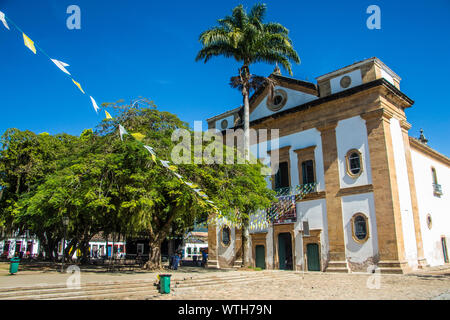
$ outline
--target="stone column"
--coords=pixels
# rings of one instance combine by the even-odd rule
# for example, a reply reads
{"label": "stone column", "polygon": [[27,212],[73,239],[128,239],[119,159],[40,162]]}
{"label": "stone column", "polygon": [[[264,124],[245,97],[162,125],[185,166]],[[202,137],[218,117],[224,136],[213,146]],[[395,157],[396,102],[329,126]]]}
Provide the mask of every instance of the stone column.
{"label": "stone column", "polygon": [[[218,269],[219,267],[218,258],[217,237],[217,228],[215,224],[211,223],[209,224],[208,225],[208,256],[207,267],[209,268],[213,268]],[[211,217],[210,221],[214,221],[214,217]]]}
{"label": "stone column", "polygon": [[345,252],[345,246],[343,224],[341,200],[337,195],[340,189],[340,180],[338,164],[336,133],[335,129],[337,125],[337,121],[325,123],[317,127],[321,134],[325,182],[326,202],[326,207],[328,226],[328,242],[329,247],[328,258],[328,271],[339,271],[347,271]]}
{"label": "stone column", "polygon": [[370,112],[362,114],[361,117],[366,120],[367,132],[372,174],[372,179],[376,217],[378,242],[379,260],[378,266],[380,267],[382,272],[402,273],[402,267],[406,266],[399,198],[393,151],[393,147],[390,126],[390,120],[393,115],[389,110],[381,108]]}
{"label": "stone column", "polygon": [[[238,268],[240,268],[242,265],[242,229],[235,227],[235,259],[233,267]],[[250,235],[248,241],[252,241]]]}
{"label": "stone column", "polygon": [[407,167],[408,177],[411,196],[411,202],[412,206],[416,241],[417,249],[418,267],[422,268],[428,264],[424,255],[424,254],[420,221],[416,190],[411,154],[410,147],[408,131],[411,127],[411,124],[410,124],[404,120],[400,122],[401,124],[403,140],[405,151],[405,156]]}

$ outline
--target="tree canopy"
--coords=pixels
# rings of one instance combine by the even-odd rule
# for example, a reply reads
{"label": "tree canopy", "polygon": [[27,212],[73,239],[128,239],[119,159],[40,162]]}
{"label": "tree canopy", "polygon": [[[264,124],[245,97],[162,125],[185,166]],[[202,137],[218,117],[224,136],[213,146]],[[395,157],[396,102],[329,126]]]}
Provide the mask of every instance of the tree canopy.
{"label": "tree canopy", "polygon": [[[116,110],[116,118],[102,121],[95,130],[86,130],[78,137],[65,134],[52,135],[9,129],[2,136],[3,147],[0,153],[0,184],[3,188],[3,195],[0,201],[0,216],[3,226],[11,230],[27,230],[37,235],[46,249],[46,256],[51,257],[63,235],[62,216],[70,217],[67,238],[71,240],[67,251],[78,247],[86,257],[89,240],[97,233],[119,234],[129,237],[144,235],[150,240],[151,254],[148,268],[160,267],[160,244],[172,231],[181,234],[197,221],[205,220],[212,213],[211,207],[169,170],[158,162],[154,162],[144,145],[152,146],[160,159],[170,160],[171,151],[176,143],[171,138],[173,132],[178,129],[190,130],[187,125],[171,113],[158,110],[151,101],[144,107],[134,107],[121,103],[107,104],[103,106]],[[266,188],[266,182],[261,173],[262,164],[229,165],[225,164],[188,163],[177,165],[177,172],[187,180],[197,184],[229,219],[235,221],[248,218],[248,213],[267,206],[274,200],[272,192]],[[139,133],[139,140],[125,134],[120,140],[118,127],[119,123],[127,129],[129,133]]]}

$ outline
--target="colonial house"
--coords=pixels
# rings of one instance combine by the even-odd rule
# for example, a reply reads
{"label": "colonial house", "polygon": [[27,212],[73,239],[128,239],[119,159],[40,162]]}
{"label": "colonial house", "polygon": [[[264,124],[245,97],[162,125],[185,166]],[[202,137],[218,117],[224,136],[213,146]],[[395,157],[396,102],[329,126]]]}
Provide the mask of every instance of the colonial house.
{"label": "colonial house", "polygon": [[[269,86],[262,87],[253,94],[250,100],[250,129],[279,129],[278,143],[274,143],[269,134],[250,143],[253,156],[272,164],[277,161],[278,170],[275,175],[267,178],[268,187],[279,191],[280,203],[287,203],[289,209],[270,220],[269,210],[264,213],[269,222],[265,227],[250,231],[248,245],[252,265],[270,269],[287,269],[332,272],[367,272],[376,268],[385,273],[405,273],[428,265],[433,266],[449,263],[447,247],[450,243],[450,159],[431,148],[422,132],[418,140],[408,134],[411,126],[407,121],[406,112],[415,102],[400,90],[400,77],[375,56],[316,78],[317,84],[282,76],[278,68],[269,77],[276,82],[272,98],[268,100]],[[242,261],[241,250],[242,233],[240,229],[224,225],[210,226],[208,230],[209,267],[218,268],[237,266]],[[206,120],[210,129],[217,129],[225,136],[228,129],[242,128],[243,109],[237,108]],[[312,186],[304,193],[305,185]],[[264,152],[263,143],[268,146]]]}

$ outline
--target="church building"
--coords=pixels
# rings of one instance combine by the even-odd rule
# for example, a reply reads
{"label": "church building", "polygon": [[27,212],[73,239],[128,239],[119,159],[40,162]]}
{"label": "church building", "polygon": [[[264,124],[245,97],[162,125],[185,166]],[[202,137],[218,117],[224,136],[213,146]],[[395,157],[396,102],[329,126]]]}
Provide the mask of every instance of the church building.
{"label": "church building", "polygon": [[[279,129],[278,143],[273,145],[269,134],[266,141],[254,140],[251,149],[253,155],[268,162],[278,161],[278,171],[273,177],[267,176],[268,187],[278,191],[280,202],[291,203],[291,208],[262,228],[250,230],[247,249],[251,257],[250,265],[266,269],[282,269],[329,272],[367,272],[378,268],[383,273],[407,273],[422,267],[442,265],[449,262],[450,228],[450,159],[430,147],[423,133],[410,132],[411,124],[407,122],[406,112],[415,102],[400,90],[401,78],[380,60],[374,57],[317,77],[317,84],[282,76],[278,68],[269,76],[275,83],[273,98],[268,100],[269,86],[262,87],[250,97],[250,129]],[[210,225],[208,229],[208,266],[212,268],[226,268],[240,265],[242,260],[242,231],[236,227]],[[243,108],[239,107],[208,119],[208,127],[225,134],[226,130],[243,128]],[[260,152],[260,143],[267,144],[267,152]],[[296,196],[296,190],[305,190],[304,186],[309,186],[308,191]],[[277,159],[272,158],[276,151]]]}

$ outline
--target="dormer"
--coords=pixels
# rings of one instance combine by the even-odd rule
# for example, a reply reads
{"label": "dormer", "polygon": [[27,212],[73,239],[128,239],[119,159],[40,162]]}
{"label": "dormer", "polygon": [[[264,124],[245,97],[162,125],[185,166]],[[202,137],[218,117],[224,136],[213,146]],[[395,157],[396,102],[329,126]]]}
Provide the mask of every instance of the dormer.
{"label": "dormer", "polygon": [[383,78],[389,82],[398,89],[400,90],[400,84],[401,78],[396,74],[380,60],[375,57],[352,64],[348,66],[326,74],[316,78],[318,83],[320,97],[322,97],[337,93],[375,80]]}
{"label": "dormer", "polygon": [[298,106],[316,99],[318,98],[318,93],[317,86],[312,83],[283,76],[275,72],[270,75],[270,78],[274,81],[275,87],[274,85],[273,99],[269,99],[269,90],[268,85],[264,86],[254,93],[250,100],[250,121],[252,121],[284,111]]}
{"label": "dormer", "polygon": [[208,125],[208,129],[216,129],[220,131],[221,131],[233,128],[241,123],[241,111],[242,107],[239,107],[234,109],[213,117],[208,119],[207,120]]}

